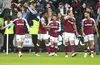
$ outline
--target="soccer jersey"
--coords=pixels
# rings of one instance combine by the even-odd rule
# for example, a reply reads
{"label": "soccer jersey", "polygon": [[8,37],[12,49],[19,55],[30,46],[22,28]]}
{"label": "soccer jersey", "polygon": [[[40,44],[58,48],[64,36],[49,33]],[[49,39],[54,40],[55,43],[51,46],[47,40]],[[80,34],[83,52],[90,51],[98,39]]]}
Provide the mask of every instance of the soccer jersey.
{"label": "soccer jersey", "polygon": [[[50,36],[57,37],[59,36],[58,30],[59,30],[60,23],[59,25],[58,21],[54,22],[55,21],[51,21],[49,25],[50,26],[53,28],[50,28],[50,33],[49,31]],[[55,32],[56,30],[57,32]]]}
{"label": "soccer jersey", "polygon": [[46,25],[46,22],[44,18],[42,17],[40,20],[40,24],[38,34],[46,34],[47,33],[46,28],[46,26],[44,29],[43,25]]}
{"label": "soccer jersey", "polygon": [[25,19],[15,19],[13,23],[15,24],[15,26],[16,34],[21,35],[25,34],[26,33],[25,30],[25,26],[26,24]]}
{"label": "soccer jersey", "polygon": [[73,33],[75,32],[74,27],[75,22],[75,18],[73,17],[69,19],[67,19],[67,15],[66,17],[63,18],[65,18],[64,25],[64,32]]}
{"label": "soccer jersey", "polygon": [[17,35],[23,35],[27,32],[25,32],[25,27],[26,25],[29,30],[29,26],[26,20],[27,19],[20,18],[22,19],[16,19],[11,23],[5,26],[4,28],[6,28],[12,25],[13,24],[15,24],[15,30]]}
{"label": "soccer jersey", "polygon": [[86,35],[93,34],[94,32],[93,27],[95,23],[95,20],[92,18],[88,19],[83,19],[82,21],[83,31],[85,34]]}

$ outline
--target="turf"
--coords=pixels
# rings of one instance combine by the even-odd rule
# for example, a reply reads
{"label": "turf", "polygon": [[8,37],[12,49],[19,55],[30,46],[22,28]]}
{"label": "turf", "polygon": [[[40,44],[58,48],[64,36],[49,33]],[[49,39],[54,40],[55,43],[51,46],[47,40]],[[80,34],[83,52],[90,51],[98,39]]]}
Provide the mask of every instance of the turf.
{"label": "turf", "polygon": [[4,54],[0,54],[0,65],[100,65],[100,56],[95,55],[95,56],[96,57],[92,58],[89,56],[86,58],[83,57],[83,53],[78,53],[78,55],[77,56],[73,58],[71,57],[71,53],[69,53],[69,57],[67,58],[64,57],[64,53],[58,53],[58,56],[56,57],[50,57],[45,53],[40,53],[41,56],[39,57],[34,56],[34,54],[30,53],[24,53],[22,57],[18,57],[17,54],[18,53],[13,53],[15,54],[7,54],[9,55]]}

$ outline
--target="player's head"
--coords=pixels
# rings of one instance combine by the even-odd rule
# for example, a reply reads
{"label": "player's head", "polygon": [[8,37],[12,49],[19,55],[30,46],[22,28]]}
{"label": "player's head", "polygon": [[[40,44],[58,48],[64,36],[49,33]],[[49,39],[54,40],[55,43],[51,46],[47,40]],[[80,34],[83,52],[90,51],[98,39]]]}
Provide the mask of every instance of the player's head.
{"label": "player's head", "polygon": [[48,16],[47,12],[43,11],[45,12],[42,12],[41,16],[45,18],[49,17]]}
{"label": "player's head", "polygon": [[55,14],[53,14],[52,19],[56,21],[57,19],[57,15]]}
{"label": "player's head", "polygon": [[20,12],[18,12],[17,15],[18,18],[21,18],[22,17],[22,13]]}
{"label": "player's head", "polygon": [[68,10],[67,13],[67,15],[72,16],[73,15],[73,11],[72,10]]}
{"label": "player's head", "polygon": [[85,19],[86,18],[90,17],[90,12],[86,11],[84,14]]}

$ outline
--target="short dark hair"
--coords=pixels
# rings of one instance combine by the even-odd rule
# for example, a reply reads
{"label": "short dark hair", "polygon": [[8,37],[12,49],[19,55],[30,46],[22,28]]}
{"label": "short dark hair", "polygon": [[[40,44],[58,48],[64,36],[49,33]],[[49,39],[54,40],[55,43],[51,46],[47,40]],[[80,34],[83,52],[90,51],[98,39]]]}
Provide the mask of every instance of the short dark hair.
{"label": "short dark hair", "polygon": [[46,13],[48,12],[44,11],[41,13],[41,17],[42,16]]}
{"label": "short dark hair", "polygon": [[88,13],[89,15],[92,14],[88,11],[85,11],[84,13]]}

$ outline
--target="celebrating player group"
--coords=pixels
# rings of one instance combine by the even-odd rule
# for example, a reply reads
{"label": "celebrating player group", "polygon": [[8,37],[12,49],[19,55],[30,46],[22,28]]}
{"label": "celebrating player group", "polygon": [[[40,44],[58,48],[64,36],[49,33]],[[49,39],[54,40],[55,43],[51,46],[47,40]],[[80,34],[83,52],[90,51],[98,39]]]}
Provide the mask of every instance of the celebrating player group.
{"label": "celebrating player group", "polygon": [[[46,47],[47,53],[48,51],[48,56],[58,56],[57,53],[58,49],[59,37],[61,29],[61,23],[62,22],[58,21],[57,16],[56,14],[53,14],[51,21],[47,22],[47,19],[46,21],[47,17],[48,19],[47,12],[42,12],[41,17],[39,21],[39,29],[38,34],[36,47],[34,48],[36,48],[35,51],[35,56],[40,56],[38,52],[39,52],[39,48],[42,42],[41,42],[43,39]],[[65,54],[66,59],[68,56],[68,47],[70,43],[70,47],[72,54],[71,56],[74,57],[78,54],[75,51],[75,40],[76,36],[78,36],[79,35],[77,31],[76,21],[73,13],[71,10],[68,10],[66,15],[64,16],[64,20],[62,25],[64,29],[64,32],[62,32],[62,36],[61,34],[63,41],[64,48]],[[84,38],[84,57],[87,57],[87,49],[88,51],[87,46],[88,46],[87,44],[89,40],[90,42],[90,51],[92,59],[94,57],[93,53],[94,53],[94,28],[96,31],[98,37],[99,35],[95,22],[95,20],[94,19],[90,17],[90,13],[86,11],[85,13],[84,11],[84,19],[82,21],[82,35]],[[2,29],[3,29],[7,28],[13,24],[15,25],[16,34],[16,38],[18,49],[18,56],[20,57],[22,56],[23,40],[24,42],[26,32],[25,30],[26,26],[29,33],[30,31],[30,27],[27,21],[27,20],[22,18],[22,13],[20,12],[18,12],[17,16],[18,18],[16,19],[11,23],[6,26],[1,28]],[[49,44],[50,43],[52,44]]]}

